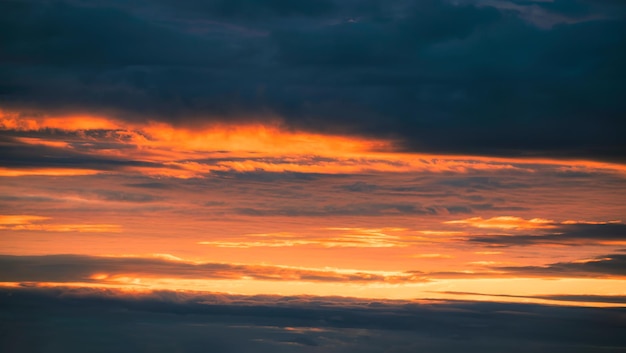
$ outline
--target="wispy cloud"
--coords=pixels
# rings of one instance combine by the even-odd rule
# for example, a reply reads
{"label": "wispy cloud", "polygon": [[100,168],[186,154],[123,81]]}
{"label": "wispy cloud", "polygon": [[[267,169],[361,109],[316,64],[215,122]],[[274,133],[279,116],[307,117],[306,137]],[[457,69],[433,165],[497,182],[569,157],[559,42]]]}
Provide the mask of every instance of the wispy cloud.
{"label": "wispy cloud", "polygon": [[567,245],[571,246],[598,245],[618,245],[626,243],[626,225],[619,221],[597,222],[573,222],[567,221],[559,224],[553,222],[549,227],[545,227],[549,231],[536,234],[478,236],[468,238],[471,242],[480,243],[492,246],[501,246],[505,247],[516,246],[549,245]]}
{"label": "wispy cloud", "polygon": [[[3,167],[0,176],[53,175],[82,175],[110,172],[138,173],[156,177],[190,178],[201,177],[220,172],[254,172],[259,170],[278,173],[285,172],[343,174],[370,172],[419,172],[464,174],[474,172],[506,173],[510,172],[531,173],[541,164],[561,168],[578,168],[584,171],[596,171],[600,170],[624,173],[626,169],[617,164],[583,161],[565,163],[558,160],[523,160],[512,158],[489,158],[472,156],[423,154],[401,152],[395,140],[387,139],[369,139],[337,135],[327,135],[287,129],[279,123],[267,123],[229,124],[217,123],[191,127],[176,126],[162,122],[137,123],[95,116],[63,116],[27,115],[0,111],[0,129],[11,137],[4,145],[29,147],[20,152],[22,163]],[[54,165],[43,167],[41,160],[26,164],[28,157],[32,158],[46,152],[55,156]]]}
{"label": "wispy cloud", "polygon": [[432,253],[427,253],[423,254],[417,254],[412,256],[413,258],[426,259],[450,259],[455,257],[453,256],[448,254]]}
{"label": "wispy cloud", "polygon": [[560,262],[552,263],[542,266],[498,267],[495,269],[525,276],[552,277],[613,277],[626,278],[626,254],[609,254],[588,259],[584,259],[568,262]]}
{"label": "wispy cloud", "polygon": [[532,299],[538,299],[550,301],[575,302],[584,302],[588,303],[599,302],[603,303],[626,304],[626,295],[566,295],[559,294],[545,295],[520,295],[498,294],[492,294],[473,292],[467,292],[447,291],[445,292],[438,292],[440,293],[456,295],[461,297],[466,296],[481,296],[497,298],[509,298]]}
{"label": "wispy cloud", "polygon": [[118,225],[112,224],[69,224],[47,223],[50,217],[46,217],[29,215],[0,215],[0,230],[19,231],[34,231],[57,232],[107,232],[119,232],[123,229]]}
{"label": "wispy cloud", "polygon": [[318,269],[283,266],[229,264],[225,263],[203,263],[182,261],[176,257],[159,255],[152,257],[101,257],[74,255],[14,256],[0,256],[0,260],[5,268],[11,268],[11,270],[0,274],[0,281],[7,282],[77,282],[126,283],[127,278],[169,278],[192,279],[226,279],[271,280],[317,282],[422,282],[426,280],[417,274],[413,273],[332,269]]}
{"label": "wispy cloud", "polygon": [[554,221],[540,218],[524,219],[520,217],[510,216],[500,216],[492,218],[484,219],[481,217],[475,217],[459,220],[446,221],[445,224],[454,224],[465,225],[478,228],[513,230],[526,229],[537,229],[550,228],[554,227]]}

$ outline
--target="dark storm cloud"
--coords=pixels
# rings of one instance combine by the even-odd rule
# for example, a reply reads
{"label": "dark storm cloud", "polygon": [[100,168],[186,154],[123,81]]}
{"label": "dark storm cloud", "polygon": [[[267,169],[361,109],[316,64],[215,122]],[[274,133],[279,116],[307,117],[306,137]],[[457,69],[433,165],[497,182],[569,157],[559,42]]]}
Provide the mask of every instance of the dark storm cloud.
{"label": "dark storm cloud", "polygon": [[119,352],[150,351],[162,349],[189,352],[204,352],[209,348],[223,352],[374,352],[389,351],[403,353],[423,350],[438,353],[454,351],[478,352],[574,351],[579,352],[622,351],[626,344],[624,336],[624,310],[620,308],[597,309],[519,304],[444,301],[428,304],[326,297],[231,296],[222,294],[161,292],[139,295],[99,289],[43,288],[4,289],[0,292],[1,322],[4,334],[0,336],[0,346],[5,351],[34,352],[44,350],[51,352],[82,352],[86,346],[95,352]]}
{"label": "dark storm cloud", "polygon": [[[77,1],[38,2],[10,1],[0,2],[0,103],[4,108],[108,113],[124,119],[160,119],[176,124],[195,124],[212,119],[264,119],[280,115],[288,126],[321,131],[398,137],[405,149],[436,152],[581,157],[623,160],[626,105],[624,93],[626,50],[625,4],[619,1],[490,2],[482,1],[449,2],[444,0],[292,1],[133,1],[123,2]],[[525,9],[541,8],[550,25],[539,25]]]}
{"label": "dark storm cloud", "polygon": [[550,233],[537,235],[511,235],[481,236],[470,238],[469,241],[496,246],[525,246],[547,244],[570,245],[581,245],[600,244],[612,241],[626,241],[626,224],[618,223],[608,223],[606,224],[574,224],[556,225],[555,229],[551,229]]}

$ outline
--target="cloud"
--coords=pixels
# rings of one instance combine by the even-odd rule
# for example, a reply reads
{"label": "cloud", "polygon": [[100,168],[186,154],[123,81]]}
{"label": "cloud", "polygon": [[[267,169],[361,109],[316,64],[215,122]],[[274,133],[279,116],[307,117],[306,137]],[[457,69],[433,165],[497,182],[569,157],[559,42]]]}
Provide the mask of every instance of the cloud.
{"label": "cloud", "polygon": [[0,255],[0,262],[4,270],[0,275],[0,281],[7,282],[64,282],[125,283],[126,279],[133,278],[219,279],[280,280],[314,282],[390,282],[420,282],[426,280],[417,274],[406,272],[386,272],[303,268],[283,266],[257,265],[244,265],[220,263],[198,263],[181,261],[171,257],[159,254],[153,258],[137,257],[102,257],[78,255],[60,255],[20,256]]}
{"label": "cloud", "polygon": [[172,187],[165,183],[159,182],[146,182],[142,183],[134,183],[126,184],[126,186],[137,188],[155,189],[159,190],[170,189],[168,188]]}
{"label": "cloud", "polygon": [[30,215],[0,215],[0,230],[11,231],[34,231],[57,232],[64,232],[111,233],[121,232],[121,226],[114,224],[91,224],[87,223],[75,224],[65,224],[51,223],[47,222],[51,217],[46,217]]}
{"label": "cloud", "polygon": [[180,3],[165,0],[167,1],[157,1],[158,4],[180,10],[186,10],[204,15],[215,16],[227,18],[262,19],[272,18],[272,16],[280,17],[299,16],[320,16],[331,12],[337,6],[334,2],[327,0],[305,0],[295,3],[273,0],[256,1],[252,0],[211,0],[202,2],[194,1],[184,1]]}
{"label": "cloud", "polygon": [[97,170],[86,169],[70,168],[29,168],[25,169],[5,168],[0,168],[0,176],[5,177],[39,176],[82,176],[99,174],[101,172]]}
{"label": "cloud", "polygon": [[[553,21],[557,23],[569,23],[588,20],[599,17],[610,18],[617,18],[624,13],[625,9],[623,5],[614,0],[602,0],[598,1],[582,0],[566,0],[544,1],[515,0],[505,3],[517,5],[513,9],[520,11],[529,11],[527,19],[532,20],[532,15],[533,11],[544,10],[545,14],[542,13],[543,16],[553,15]],[[495,2],[488,2],[494,4],[495,6]]]}
{"label": "cloud", "polygon": [[497,294],[488,294],[484,293],[468,292],[447,291],[445,292],[437,292],[442,293],[463,296],[483,296],[497,298],[506,298],[537,299],[568,302],[578,302],[595,303],[593,302],[603,303],[626,304],[626,296],[622,295],[544,295],[519,295]]}
{"label": "cloud", "polygon": [[213,122],[280,121],[290,129],[371,137],[394,137],[405,150],[434,153],[503,156],[552,156],[623,161],[626,149],[623,139],[625,103],[620,89],[624,74],[624,4],[618,1],[503,2],[473,1],[301,1],[293,3],[282,1],[154,1],[148,7],[144,1],[111,2],[66,0],[54,2],[4,1],[1,5],[2,60],[0,104],[15,111],[100,114],[140,123],[153,119],[179,126],[193,127]]}
{"label": "cloud", "polygon": [[377,352],[391,349],[396,352],[413,352],[421,347],[431,352],[444,352],[462,350],[468,352],[523,352],[533,350],[596,352],[626,345],[623,335],[623,310],[619,308],[594,308],[476,302],[448,301],[427,302],[358,300],[350,298],[298,296],[287,297],[271,296],[235,296],[222,294],[183,292],[128,292],[96,289],[23,287],[1,290],[3,315],[18,324],[7,326],[7,334],[0,337],[0,345],[26,351],[45,345],[66,352],[81,352],[85,346],[93,346],[103,350],[128,351],[128,347],[150,350],[161,346],[189,352],[200,352],[211,346],[223,352],[251,351],[284,353],[321,350],[332,353],[350,351]]}
{"label": "cloud", "polygon": [[157,201],[163,200],[163,197],[150,194],[138,193],[134,193],[118,191],[108,190],[94,190],[87,193],[92,193],[96,195],[96,198],[106,201],[118,202],[141,203],[149,203]]}
{"label": "cloud", "polygon": [[[540,223],[538,229],[547,229],[549,233],[538,234],[474,236],[468,239],[472,242],[486,244],[493,246],[526,246],[548,244],[569,245],[573,246],[580,245],[604,245],[619,244],[626,241],[626,225],[618,221],[580,223],[573,221],[567,221],[560,223]],[[523,229],[533,229],[531,224],[531,228],[521,228]]]}
{"label": "cloud", "polygon": [[404,235],[407,229],[399,228],[367,229],[363,228],[329,228],[318,231],[323,235],[316,235],[289,233],[286,232],[274,233],[247,234],[243,237],[227,240],[202,241],[197,244],[228,248],[280,247],[307,246],[317,246],[327,248],[378,248],[405,247],[411,245],[417,238]]}
{"label": "cloud", "polygon": [[[150,288],[150,283],[158,284],[160,280],[173,280],[172,285],[177,288],[176,280],[235,280],[258,281],[317,282],[351,284],[376,284],[407,285],[432,281],[450,279],[512,278],[516,277],[531,278],[619,278],[626,277],[625,266],[626,254],[614,254],[564,262],[550,263],[539,266],[502,266],[503,262],[483,261],[466,264],[470,266],[476,265],[487,268],[482,271],[441,271],[427,272],[418,270],[394,271],[352,270],[344,269],[245,264],[198,262],[186,261],[168,254],[155,254],[147,257],[124,256],[51,255],[25,256],[0,255],[0,262],[4,270],[0,275],[0,282],[77,283],[134,286],[141,288],[142,282]],[[330,239],[328,246],[377,247],[368,243],[362,244],[353,239],[340,240]],[[414,257],[431,261],[455,258],[444,254],[419,254]],[[263,245],[264,240],[260,240],[258,245],[254,242],[221,244],[226,247],[236,246],[240,247],[273,246],[272,242]],[[208,245],[220,246],[219,241]],[[197,286],[201,283],[187,282]],[[331,244],[334,240],[338,245]],[[154,289],[163,287],[158,285]]]}
{"label": "cloud", "polygon": [[[522,175],[540,170],[570,177],[584,175],[590,177],[600,174],[625,174],[626,168],[620,164],[583,161],[569,162],[545,159],[491,158],[475,156],[450,156],[399,152],[397,139],[366,139],[359,137],[322,134],[290,129],[278,123],[216,124],[193,128],[150,120],[144,124],[94,116],[79,116],[31,115],[0,111],[0,123],[4,128],[0,141],[0,151],[4,152],[0,162],[0,176],[58,175],[62,176],[123,173],[182,179],[203,178],[212,175],[243,177],[259,177],[282,173],[305,177],[323,174],[355,174],[377,172],[415,172],[472,175],[468,178],[448,179],[441,182],[448,186],[458,186],[462,184],[482,190],[507,187],[522,188],[528,185],[522,182],[503,182],[479,175],[489,172],[495,174]],[[462,205],[441,205],[451,213],[469,213],[473,210],[525,210],[519,206],[496,206],[492,203],[478,201],[469,207]],[[342,188],[355,192],[375,192],[371,185],[357,183]],[[380,189],[397,192],[412,190],[388,186]]]}
{"label": "cloud", "polygon": [[[71,176],[92,175],[121,170],[132,167],[150,167],[157,168],[161,166],[145,160],[138,160],[129,155],[134,147],[125,143],[121,143],[103,135],[103,130],[79,130],[63,131],[45,126],[40,128],[36,127],[31,130],[29,135],[38,137],[12,136],[25,134],[14,130],[3,131],[7,136],[0,136],[0,150],[3,154],[0,158],[0,176],[14,176],[14,177],[35,175],[52,176]],[[0,111],[0,122],[3,118]]]}
{"label": "cloud", "polygon": [[50,218],[48,217],[29,215],[0,215],[0,225],[5,226],[13,226],[29,224],[33,222],[44,221]]}
{"label": "cloud", "polygon": [[291,207],[268,209],[240,208],[235,210],[239,214],[251,216],[289,216],[294,217],[298,216],[307,217],[338,216],[371,216],[416,215],[436,214],[437,210],[433,208],[427,208],[417,205],[408,203],[390,204],[380,204],[364,203],[362,204],[353,204],[337,205],[331,204],[316,208],[301,206],[297,208]]}
{"label": "cloud", "polygon": [[548,264],[544,266],[529,266],[507,267],[496,267],[495,269],[527,276],[558,277],[626,277],[626,255],[622,254],[611,254],[609,255],[569,262],[561,262]]}
{"label": "cloud", "polygon": [[520,217],[508,216],[501,216],[497,217],[493,217],[488,219],[484,219],[481,217],[476,217],[460,220],[445,221],[444,224],[455,224],[466,225],[479,228],[488,228],[509,230],[510,229],[516,230],[523,229],[535,229],[550,228],[554,227],[554,221],[540,218],[535,218],[527,220]]}
{"label": "cloud", "polygon": [[454,257],[454,256],[446,254],[432,253],[426,253],[422,254],[417,254],[412,256],[413,258],[426,259],[449,259]]}

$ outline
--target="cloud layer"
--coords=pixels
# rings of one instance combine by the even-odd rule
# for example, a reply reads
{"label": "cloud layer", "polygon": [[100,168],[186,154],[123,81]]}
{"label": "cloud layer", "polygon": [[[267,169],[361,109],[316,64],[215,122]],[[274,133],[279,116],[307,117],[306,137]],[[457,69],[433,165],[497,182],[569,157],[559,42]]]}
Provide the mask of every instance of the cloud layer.
{"label": "cloud layer", "polygon": [[[565,262],[550,263],[540,266],[495,266],[486,260],[485,265],[479,262],[482,271],[426,271],[415,269],[403,271],[366,271],[326,268],[303,268],[284,266],[254,265],[196,262],[185,261],[168,254],[157,254],[150,257],[114,257],[71,255],[17,256],[1,255],[0,260],[3,270],[0,274],[0,282],[85,283],[124,285],[143,285],[141,281],[145,280],[146,287],[161,280],[229,280],[337,283],[351,285],[384,284],[407,285],[451,278],[481,279],[486,278],[611,278],[619,280],[626,278],[626,254],[610,254],[588,259],[581,259]],[[176,287],[176,281],[171,286]]]}
{"label": "cloud layer", "polygon": [[626,78],[625,5],[614,1],[459,1],[299,1],[297,5],[282,1],[197,1],[113,2],[67,0],[63,1],[10,1],[1,3],[0,105],[23,114],[82,113],[106,115],[132,121],[159,120],[176,125],[195,126],[212,122],[281,121],[286,127],[315,131],[398,138],[403,149],[423,152],[577,157],[623,161],[626,106],[622,87]]}
{"label": "cloud layer", "polygon": [[423,349],[433,352],[447,352],[461,349],[468,352],[523,352],[533,350],[592,352],[620,349],[626,345],[622,332],[624,327],[624,310],[617,308],[608,309],[576,308],[522,304],[455,302],[434,302],[428,303],[381,301],[376,302],[334,297],[316,298],[308,297],[234,296],[192,293],[156,292],[148,294],[82,289],[54,288],[22,288],[0,290],[4,335],[0,336],[0,347],[6,351],[32,352],[61,349],[65,352],[82,352],[86,346],[95,352],[117,351],[124,352],[167,349],[189,352],[203,352],[209,347],[225,352],[253,351],[258,352],[378,352],[389,348],[395,352],[412,352]]}

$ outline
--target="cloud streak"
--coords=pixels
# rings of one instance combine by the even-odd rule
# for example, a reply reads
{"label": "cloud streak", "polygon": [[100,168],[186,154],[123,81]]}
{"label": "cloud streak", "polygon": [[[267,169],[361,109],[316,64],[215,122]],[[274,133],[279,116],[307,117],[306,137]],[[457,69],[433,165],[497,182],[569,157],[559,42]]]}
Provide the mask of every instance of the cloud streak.
{"label": "cloud streak", "polygon": [[[599,257],[547,264],[542,266],[499,266],[497,262],[485,261],[471,264],[483,269],[476,271],[452,271],[448,272],[436,271],[429,272],[416,270],[404,271],[375,271],[322,268],[306,268],[289,266],[255,265],[196,262],[184,261],[171,255],[156,255],[148,257],[114,257],[71,255],[15,256],[5,255],[0,256],[3,270],[0,274],[0,282],[66,282],[129,285],[140,284],[142,279],[149,281],[163,279],[190,280],[230,280],[338,283],[345,284],[358,284],[379,283],[405,285],[428,282],[434,280],[456,279],[507,278],[613,278],[618,279],[626,277],[625,266],[626,254],[611,254]],[[439,254],[427,254],[415,257],[433,260],[451,259],[452,257]]]}
{"label": "cloud streak", "polygon": [[47,223],[48,217],[28,215],[0,215],[0,230],[9,231],[33,231],[56,232],[97,232],[95,233],[103,232],[110,233],[121,232],[122,228],[118,225],[112,224],[67,224]]}
{"label": "cloud streak", "polygon": [[613,244],[617,245],[626,242],[626,225],[617,221],[610,222],[574,223],[566,221],[560,224],[543,222],[538,228],[547,228],[550,232],[541,234],[532,234],[492,236],[478,236],[468,239],[472,242],[485,244],[498,247],[542,245],[564,245],[577,246],[595,244]]}
{"label": "cloud streak", "polygon": [[221,279],[271,280],[317,282],[413,282],[426,281],[417,274],[396,272],[382,273],[351,270],[311,269],[282,266],[252,265],[243,265],[220,263],[197,263],[174,260],[170,257],[143,258],[139,257],[99,257],[75,255],[13,256],[2,255],[0,259],[4,269],[0,275],[0,281],[7,282],[84,282],[117,283],[117,279],[138,278]]}
{"label": "cloud streak", "polygon": [[626,254],[609,254],[609,255],[569,262],[561,262],[553,263],[543,266],[498,267],[497,269],[512,273],[518,273],[525,276],[556,277],[626,277]]}

